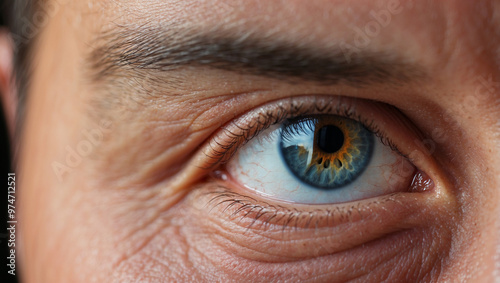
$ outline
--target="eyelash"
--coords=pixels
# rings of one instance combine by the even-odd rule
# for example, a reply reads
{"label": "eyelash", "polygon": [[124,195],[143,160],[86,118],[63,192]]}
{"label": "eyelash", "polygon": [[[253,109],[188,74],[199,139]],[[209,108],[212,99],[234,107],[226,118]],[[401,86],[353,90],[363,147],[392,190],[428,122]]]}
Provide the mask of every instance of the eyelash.
{"label": "eyelash", "polygon": [[[232,122],[223,128],[220,134],[212,137],[208,145],[208,149],[204,153],[207,159],[212,161],[198,167],[204,169],[210,169],[223,164],[231,158],[239,148],[271,126],[282,122],[287,119],[303,115],[314,114],[323,114],[338,115],[355,120],[361,123],[377,137],[378,137],[382,144],[389,147],[394,151],[406,158],[409,159],[407,155],[401,152],[396,144],[379,129],[373,120],[363,118],[360,114],[356,115],[353,109],[352,104],[342,105],[342,100],[334,107],[328,104],[324,106],[320,105],[318,101],[314,101],[309,106],[304,108],[305,103],[301,102],[297,99],[291,99],[289,107],[278,106],[265,112],[257,112],[258,117],[253,124],[245,120],[244,116]],[[389,105],[384,104],[385,107],[392,107],[391,111],[397,111],[397,109]],[[352,100],[346,99],[348,103]]]}
{"label": "eyelash", "polygon": [[220,214],[225,216],[229,219],[239,223],[245,220],[250,220],[250,223],[244,228],[248,231],[253,228],[256,230],[260,229],[266,231],[273,227],[279,227],[282,233],[299,229],[316,229],[353,221],[354,216],[360,217],[364,211],[372,211],[372,206],[378,205],[379,206],[389,202],[398,202],[394,197],[396,193],[387,195],[377,200],[365,200],[363,204],[361,202],[333,206],[318,208],[308,211],[302,211],[296,208],[290,208],[280,205],[275,205],[233,191],[221,185],[216,185],[216,188],[201,194],[209,199],[205,202],[205,206],[211,214],[217,207],[222,206]]}
{"label": "eyelash", "polygon": [[[271,204],[234,191],[221,184],[220,180],[225,181],[225,174],[216,169],[224,164],[235,154],[238,149],[272,125],[280,123],[287,119],[303,115],[322,114],[340,115],[357,121],[361,123],[378,137],[382,143],[409,160],[408,156],[402,153],[393,141],[377,125],[374,119],[368,119],[355,112],[356,99],[341,97],[335,99],[328,97],[321,99],[314,99],[309,103],[302,101],[302,98],[290,98],[286,105],[273,103],[263,106],[240,117],[224,126],[220,131],[210,138],[208,145],[203,153],[207,161],[198,167],[207,170],[212,170],[211,177],[218,181],[214,188],[203,194],[209,197],[206,205],[210,212],[219,206],[223,206],[221,213],[232,219],[237,218],[238,223],[246,219],[251,219],[250,224],[245,228],[249,231],[252,227],[266,229],[273,225],[279,225],[284,232],[289,227],[293,229],[302,228],[310,228],[313,222],[315,228],[324,225],[335,225],[339,222],[350,221],[352,214],[360,215],[362,209],[369,209],[373,205],[379,205],[387,201],[395,201],[393,196],[397,193],[387,195],[381,198],[365,201],[360,208],[360,202],[337,205],[319,206],[311,211],[301,211],[295,208],[290,208],[280,205]],[[377,102],[369,102],[374,104],[378,104],[397,115],[403,115],[395,107]],[[312,100],[308,96],[305,100]],[[256,227],[257,221],[261,225]]]}

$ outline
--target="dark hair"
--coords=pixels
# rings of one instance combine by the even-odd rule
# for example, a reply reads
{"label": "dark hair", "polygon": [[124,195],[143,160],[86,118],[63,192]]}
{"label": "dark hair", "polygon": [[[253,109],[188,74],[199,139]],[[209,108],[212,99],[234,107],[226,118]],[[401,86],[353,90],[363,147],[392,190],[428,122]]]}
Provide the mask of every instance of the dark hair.
{"label": "dark hair", "polygon": [[13,40],[14,46],[14,65],[15,83],[17,87],[18,100],[18,104],[16,121],[17,135],[20,133],[24,112],[25,101],[29,85],[30,80],[32,57],[32,51],[38,32],[30,32],[30,29],[33,25],[33,17],[35,10],[39,8],[43,1],[31,0],[6,0],[4,6],[5,18]]}

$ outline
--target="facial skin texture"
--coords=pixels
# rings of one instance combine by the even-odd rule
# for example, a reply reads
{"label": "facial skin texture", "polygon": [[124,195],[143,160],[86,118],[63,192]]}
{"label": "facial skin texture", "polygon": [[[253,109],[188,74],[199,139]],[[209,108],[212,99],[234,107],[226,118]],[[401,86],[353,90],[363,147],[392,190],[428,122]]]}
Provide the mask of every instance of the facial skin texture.
{"label": "facial skin texture", "polygon": [[[22,282],[198,282],[202,281],[243,282],[295,281],[426,282],[493,282],[499,265],[500,173],[500,7],[498,2],[478,1],[362,1],[149,1],[60,1],[57,10],[38,35],[23,131],[17,158],[19,185],[19,253]],[[213,176],[214,167],[205,167],[211,139],[221,134],[221,127],[264,105],[292,97],[297,100],[340,96],[385,102],[398,108],[419,131],[389,130],[397,134],[392,140],[407,140],[403,150],[410,154],[412,163],[434,181],[435,186],[428,192],[400,193],[347,204],[322,205],[313,226],[300,220],[286,227],[277,219],[270,225],[251,225],[253,213],[239,214],[236,205],[226,210],[210,201],[223,183],[230,191],[226,197],[263,206],[282,205],[281,213],[297,209],[309,215],[319,208],[311,205],[285,203],[259,196],[235,184]],[[117,55],[121,49],[104,49],[115,34],[126,33],[120,40],[137,37],[136,29],[143,33],[163,28],[169,36],[193,33],[256,38],[325,53],[343,54],[340,45],[347,43],[373,58],[415,67],[403,81],[390,76],[372,78],[370,82],[357,84],[347,79],[328,84],[295,76],[283,78],[256,68],[240,72],[233,68],[191,64],[164,71],[153,68],[136,69],[133,63],[112,69],[106,76],[96,78],[102,54]],[[374,20],[369,11],[392,11],[390,21],[376,32],[365,34],[364,44],[358,32]],[[69,151],[88,146],[84,157],[68,159]],[[83,132],[98,130],[103,136],[94,140]],[[328,208],[338,212],[326,220],[319,218]],[[5,94],[13,92],[7,80],[2,80]],[[66,166],[63,171],[54,170],[55,163]],[[417,145],[424,143],[429,151]]]}

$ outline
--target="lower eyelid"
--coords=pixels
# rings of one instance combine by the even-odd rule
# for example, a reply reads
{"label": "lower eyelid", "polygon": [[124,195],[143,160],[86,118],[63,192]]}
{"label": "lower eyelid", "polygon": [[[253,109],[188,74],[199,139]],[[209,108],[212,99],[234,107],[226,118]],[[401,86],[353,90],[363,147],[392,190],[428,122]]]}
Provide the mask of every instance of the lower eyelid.
{"label": "lower eyelid", "polygon": [[[275,230],[283,231],[287,230],[329,228],[346,224],[353,224],[358,221],[364,221],[381,217],[376,212],[377,208],[386,212],[391,209],[392,218],[399,217],[404,218],[415,213],[415,207],[423,203],[416,203],[425,199],[427,205],[431,204],[433,195],[420,196],[420,194],[404,193],[394,193],[389,195],[334,205],[330,204],[314,205],[287,203],[271,203],[257,195],[251,195],[239,193],[217,180],[212,180],[197,191],[192,197],[198,205],[198,209],[208,211],[213,215],[218,215],[237,222],[246,229],[260,230],[264,231]],[[251,219],[251,227],[246,226],[245,218]]]}
{"label": "lower eyelid", "polygon": [[[366,200],[338,205],[325,205],[312,207],[305,205],[280,205],[270,204],[263,200],[236,193],[226,188],[218,181],[209,181],[190,195],[189,200],[196,209],[194,213],[208,229],[215,229],[217,234],[236,245],[240,245],[285,259],[292,260],[337,253],[372,241],[406,231],[434,226],[446,219],[454,211],[452,202],[447,201],[435,193],[414,194],[410,193],[398,193]],[[284,247],[298,247],[300,243],[306,243],[311,249],[322,247],[314,252],[310,250],[285,249]],[[243,252],[240,256],[249,256]]]}

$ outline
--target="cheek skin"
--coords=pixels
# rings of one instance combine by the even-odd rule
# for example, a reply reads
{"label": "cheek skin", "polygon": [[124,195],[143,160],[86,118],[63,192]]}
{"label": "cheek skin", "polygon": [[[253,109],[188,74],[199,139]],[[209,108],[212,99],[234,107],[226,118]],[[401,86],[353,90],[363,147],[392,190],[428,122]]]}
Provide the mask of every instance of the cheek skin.
{"label": "cheek skin", "polygon": [[[223,212],[225,206],[215,207],[207,204],[211,198],[205,193],[214,189],[214,184],[204,184],[194,188],[200,192],[192,194],[163,214],[161,222],[168,223],[151,238],[140,251],[120,263],[115,273],[126,276],[137,275],[138,270],[147,273],[150,279],[167,275],[172,280],[267,282],[275,280],[301,280],[344,281],[357,278],[367,281],[376,282],[386,279],[390,281],[424,281],[438,278],[447,263],[441,256],[449,253],[452,231],[446,222],[454,208],[447,206],[447,200],[437,198],[434,204],[408,206],[409,203],[423,203],[424,198],[428,201],[429,196],[411,195],[408,200],[400,199],[392,204],[388,201],[384,209],[393,212],[394,216],[373,214],[365,218],[366,210],[358,215],[332,217],[331,221],[318,220],[319,228],[304,227],[305,222],[299,222],[295,227],[283,230],[255,223],[249,228],[252,221],[234,213],[236,206]],[[380,211],[375,204],[372,209],[376,212]]]}
{"label": "cheek skin", "polygon": [[[340,216],[333,222],[317,220],[318,229],[311,229],[306,220],[298,220],[293,234],[289,230],[269,231],[264,224],[253,223],[252,218],[238,221],[248,209],[235,214],[238,205],[223,212],[224,206],[215,207],[199,193],[166,195],[170,185],[128,186],[126,180],[118,185],[110,176],[114,171],[129,176],[144,164],[143,160],[157,155],[157,150],[144,155],[139,145],[134,155],[124,156],[123,152],[130,153],[131,143],[117,143],[112,150],[98,152],[103,162],[89,165],[90,157],[72,172],[67,181],[59,182],[50,167],[51,161],[65,159],[64,146],[77,144],[80,127],[86,113],[77,107],[83,103],[75,97],[91,96],[76,84],[83,77],[76,70],[82,55],[71,53],[79,48],[71,45],[85,35],[79,30],[69,34],[67,21],[58,17],[51,18],[60,29],[45,34],[37,58],[41,58],[37,65],[41,66],[33,80],[34,95],[30,96],[24,141],[20,159],[19,210],[20,269],[26,282],[150,282],[257,281],[267,282],[279,279],[294,281],[345,281],[352,279],[367,282],[389,281],[396,282],[435,281],[440,280],[454,282],[490,274],[494,267],[493,255],[498,233],[493,227],[498,215],[499,161],[498,142],[490,140],[499,135],[485,129],[498,128],[476,121],[464,124],[472,141],[484,146],[469,146],[458,137],[448,136],[455,147],[449,156],[439,156],[443,160],[450,160],[450,164],[443,164],[463,180],[464,186],[453,192],[445,192],[440,200],[433,192],[412,196],[413,206],[406,205],[409,198],[390,203],[399,213],[386,217],[384,222],[374,214],[363,222],[354,216],[358,225],[347,225]],[[170,170],[167,174],[174,175],[182,165],[177,159],[182,159],[205,138],[201,134],[181,149],[171,145],[168,158],[157,164],[155,172]],[[238,109],[209,112],[196,126],[210,134],[218,125],[207,126],[203,119],[209,120],[223,113],[230,120],[233,111],[244,112],[241,105]],[[424,39],[429,36],[425,29],[419,30],[420,25],[410,21],[412,17],[398,17],[409,21],[411,29],[404,29],[404,38],[415,31]],[[182,187],[179,191],[213,191],[214,183],[206,182],[194,187]],[[458,204],[448,198],[448,193],[457,194]],[[456,100],[447,97],[440,105],[445,106]],[[457,70],[469,69],[463,66],[452,66]],[[489,29],[480,29],[490,38]],[[141,178],[149,178],[152,174],[143,174]],[[251,106],[257,106],[260,102],[256,99]],[[390,28],[400,27],[395,21]],[[151,139],[145,147],[156,143]],[[399,38],[389,31],[390,38]],[[443,38],[438,32],[436,42]],[[289,96],[290,88],[283,89]],[[55,28],[51,23],[46,30]],[[473,113],[482,113],[481,108]],[[448,277],[440,277],[447,272]]]}

